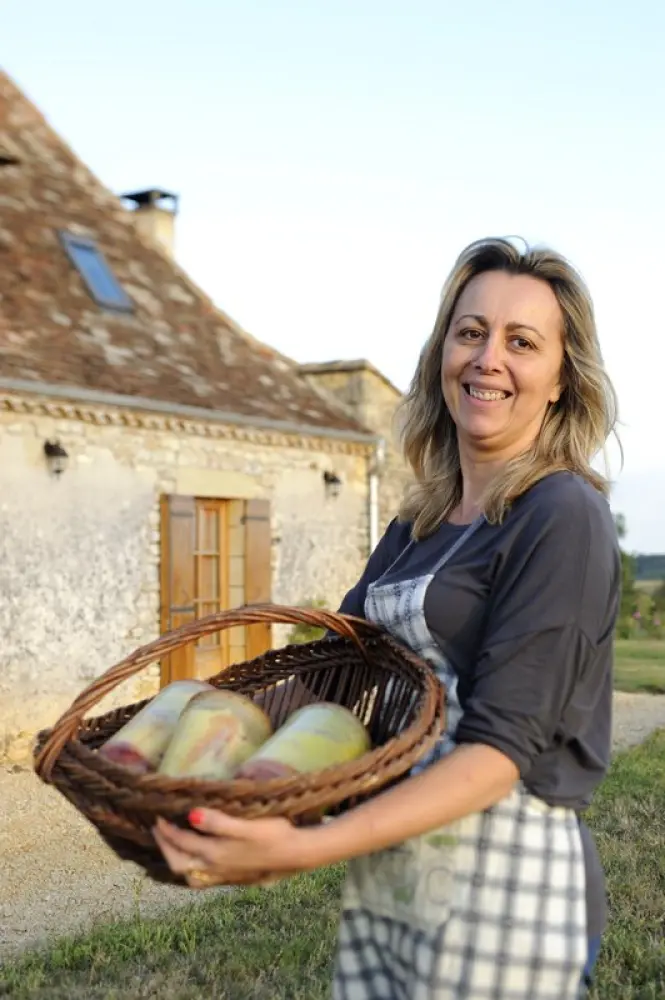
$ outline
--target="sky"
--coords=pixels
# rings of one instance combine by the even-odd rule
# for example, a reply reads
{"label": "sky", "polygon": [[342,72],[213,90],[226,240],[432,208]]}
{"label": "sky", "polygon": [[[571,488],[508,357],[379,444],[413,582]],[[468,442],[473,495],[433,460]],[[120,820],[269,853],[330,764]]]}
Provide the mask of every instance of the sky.
{"label": "sky", "polygon": [[116,193],[157,186],[180,195],[175,256],[196,282],[246,330],[299,362],[366,357],[404,390],[433,323],[443,282],[459,251],[471,240],[490,235],[517,235],[562,251],[584,275],[594,298],[603,352],[619,395],[624,464],[615,445],[609,447],[612,505],[627,516],[629,549],[665,553],[665,468],[661,377],[665,370],[662,294],[665,215],[665,6],[656,0],[502,0],[475,0],[467,5],[443,0],[159,0],[120,0],[101,6],[85,0],[4,0],[0,5],[0,62],[97,176]]}

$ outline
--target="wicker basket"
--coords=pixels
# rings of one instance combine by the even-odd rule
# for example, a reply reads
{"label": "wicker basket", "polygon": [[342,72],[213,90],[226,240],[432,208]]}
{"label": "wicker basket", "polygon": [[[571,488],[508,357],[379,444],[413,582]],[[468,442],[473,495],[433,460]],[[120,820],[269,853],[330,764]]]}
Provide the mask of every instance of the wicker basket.
{"label": "wicker basket", "polygon": [[[52,729],[40,732],[35,743],[35,770],[44,782],[53,784],[98,830],[108,845],[123,859],[134,861],[158,881],[181,882],[168,869],[150,833],[158,815],[184,826],[190,809],[202,806],[249,818],[284,815],[297,823],[317,822],[326,814],[338,813],[399,779],[434,746],[444,726],[444,695],[432,668],[373,624],[364,620],[317,609],[292,608],[267,604],[242,607],[194,621],[135,651],[110,669],[81,693]],[[248,695],[259,701],[278,727],[297,706],[326,699],[347,706],[368,726],[374,748],[355,761],[304,775],[261,782],[242,780],[213,782],[152,775],[135,776],[94,751],[145,705],[149,699],[87,720],[83,716],[120,683],[168,653],[211,633],[256,622],[304,623],[336,632],[337,636],[271,651],[251,661],[237,664],[207,680],[215,686]]]}

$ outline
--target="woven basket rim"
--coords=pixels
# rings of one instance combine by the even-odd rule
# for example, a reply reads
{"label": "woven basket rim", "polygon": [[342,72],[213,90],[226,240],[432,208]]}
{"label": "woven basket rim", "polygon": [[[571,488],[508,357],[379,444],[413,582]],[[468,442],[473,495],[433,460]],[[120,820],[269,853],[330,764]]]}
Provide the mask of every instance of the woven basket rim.
{"label": "woven basket rim", "polygon": [[[155,773],[133,775],[120,765],[99,757],[97,751],[88,747],[80,737],[83,730],[112,716],[132,709],[135,715],[143,705],[147,704],[155,698],[156,694],[135,702],[114,708],[99,716],[80,719],[76,735],[63,745],[59,755],[73,752],[81,763],[87,762],[91,770],[117,773],[121,785],[134,787],[138,790],[181,791],[185,788],[213,790],[228,789],[231,785],[245,788],[251,786],[267,791],[274,787],[280,789],[296,784],[303,778],[303,774],[279,778],[265,779],[261,781],[243,778],[235,778],[219,781],[190,778],[173,778]],[[400,733],[348,763],[354,766],[363,761],[369,768],[374,764],[378,763],[399,745],[417,744],[421,728],[417,718]],[[388,633],[381,631],[371,636],[370,643],[379,642],[390,647],[401,656],[419,668],[424,662],[409,649],[401,645]],[[270,650],[267,654],[329,643],[334,644],[346,637],[326,636],[306,644],[290,644],[277,650]],[[332,776],[347,768],[347,764],[336,764],[307,774],[309,778],[313,775]],[[47,727],[37,733],[36,744],[44,744],[56,729]],[[287,677],[309,672],[311,668],[294,669]],[[425,699],[427,693],[424,686],[419,695],[419,700]],[[207,683],[221,675],[217,674],[207,679]]]}
{"label": "woven basket rim", "polygon": [[[131,653],[83,691],[53,727],[40,729],[33,749],[34,767],[41,780],[56,787],[98,830],[118,856],[133,860],[170,881],[151,831],[156,816],[160,815],[184,823],[190,808],[205,806],[248,818],[283,815],[295,822],[318,821],[327,810],[346,808],[402,778],[437,743],[443,728],[446,694],[432,666],[384,630],[363,620],[315,610],[263,605],[223,612],[184,626]],[[358,758],[309,772],[260,780],[241,778],[214,781],[191,777],[178,778],[156,773],[138,775],[98,754],[98,747],[158,694],[89,717],[85,713],[118,683],[149,664],[161,651],[194,641],[197,636],[244,621],[284,620],[307,621],[335,629],[339,635],[271,649],[250,661],[243,661],[207,679],[213,686],[251,697],[266,690],[279,713],[300,707],[290,701],[289,679],[319,674],[330,677],[329,670],[359,670],[360,701],[353,701],[353,713],[371,726],[375,717],[371,691],[381,692],[378,712],[384,712],[380,740]],[[337,702],[338,695],[322,686],[319,701]],[[276,692],[282,680],[287,683],[283,701]],[[338,655],[335,645],[338,640],[344,644]],[[400,681],[391,689],[391,676]]]}
{"label": "woven basket rim", "polygon": [[[337,777],[347,769],[354,769],[363,765],[363,769],[369,771],[399,746],[416,745],[423,734],[417,722],[413,722],[400,733],[345,764],[336,764],[311,772],[301,773],[291,776],[259,780],[243,778],[219,780],[192,778],[174,778],[154,772],[140,775],[133,774],[121,765],[99,757],[97,750],[89,748],[80,738],[68,740],[61,749],[59,759],[68,754],[74,754],[79,762],[88,764],[91,773],[109,772],[118,774],[118,785],[148,792],[153,790],[162,793],[204,790],[210,793],[237,788],[239,792],[256,789],[257,793],[274,789],[288,791],[290,786],[297,786],[306,777],[310,782],[325,783],[326,778]],[[37,742],[41,743],[51,734],[52,729],[46,728],[37,733]],[[87,721],[95,722],[105,717],[101,716]],[[121,706],[118,712],[132,706]]]}
{"label": "woven basket rim", "polygon": [[[377,625],[358,617],[323,609],[271,604],[254,604],[223,611],[186,624],[133,651],[92,681],[74,700],[49,731],[45,743],[37,750],[34,767],[40,777],[47,781],[63,748],[79,731],[86,712],[122,682],[170,652],[192,643],[201,637],[236,626],[257,623],[303,623],[334,631],[339,635],[354,642],[363,658],[368,658],[360,636],[389,639],[388,634]],[[410,660],[420,674],[425,663],[408,649],[395,643],[400,655]]]}
{"label": "woven basket rim", "polygon": [[[442,734],[445,715],[445,691],[431,665],[384,630],[362,620],[329,612],[272,605],[255,605],[202,618],[134,651],[87,687],[53,726],[39,731],[33,748],[34,768],[41,780],[54,786],[97,830],[110,849],[121,859],[135,862],[158,881],[185,884],[170,871],[154,839],[154,823],[158,815],[184,826],[191,808],[207,807],[248,819],[281,816],[297,824],[319,822],[327,812],[345,810],[399,781],[433,748]],[[378,742],[358,758],[311,772],[260,780],[236,777],[223,781],[173,777],[156,773],[137,775],[99,754],[98,747],[159,693],[90,717],[89,711],[107,692],[167,651],[239,622],[281,621],[303,621],[336,631],[345,648],[335,651],[335,636],[273,649],[206,679],[216,687],[251,696],[267,691],[280,719],[299,707],[287,683],[293,677],[319,674],[329,680],[311,694],[316,699],[344,704],[371,727],[376,721]],[[333,678],[335,669],[344,669],[357,685],[343,693]],[[371,699],[373,690],[380,693],[376,709]],[[277,691],[281,682],[287,682],[283,698]],[[391,689],[391,677],[399,682]]]}

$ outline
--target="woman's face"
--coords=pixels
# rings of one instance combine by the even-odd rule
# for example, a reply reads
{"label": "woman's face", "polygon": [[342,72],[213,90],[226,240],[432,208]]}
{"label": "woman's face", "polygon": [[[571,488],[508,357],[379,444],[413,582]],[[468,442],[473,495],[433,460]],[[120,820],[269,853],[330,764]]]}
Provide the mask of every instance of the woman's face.
{"label": "woman's face", "polygon": [[460,448],[507,460],[528,449],[538,435],[548,406],[560,397],[563,359],[562,314],[553,291],[546,282],[526,275],[512,275],[502,271],[483,272],[471,280],[460,295],[444,340],[442,356],[442,388],[445,401],[457,428]]}

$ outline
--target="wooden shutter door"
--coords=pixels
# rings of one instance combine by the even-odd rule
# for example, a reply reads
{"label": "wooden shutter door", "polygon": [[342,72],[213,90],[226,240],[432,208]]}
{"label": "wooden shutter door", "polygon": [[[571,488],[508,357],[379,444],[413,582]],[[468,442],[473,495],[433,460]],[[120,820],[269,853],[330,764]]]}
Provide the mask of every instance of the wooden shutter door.
{"label": "wooden shutter door", "polygon": [[[173,495],[161,497],[161,632],[167,632],[195,619],[195,569],[196,509],[194,497]],[[194,644],[189,644],[163,658],[161,665],[161,685],[177,680],[194,676]]]}
{"label": "wooden shutter door", "polygon": [[[271,602],[271,530],[269,501],[261,499],[253,499],[245,501],[245,604]],[[256,624],[246,627],[246,655],[248,660],[260,655],[272,647],[271,628],[269,624]]]}

